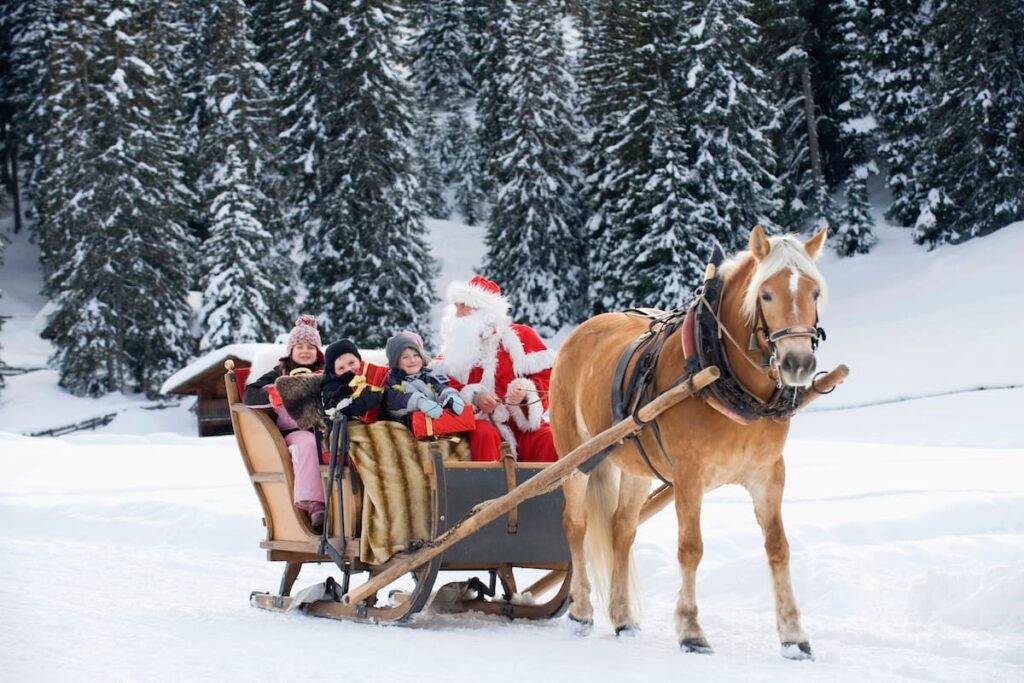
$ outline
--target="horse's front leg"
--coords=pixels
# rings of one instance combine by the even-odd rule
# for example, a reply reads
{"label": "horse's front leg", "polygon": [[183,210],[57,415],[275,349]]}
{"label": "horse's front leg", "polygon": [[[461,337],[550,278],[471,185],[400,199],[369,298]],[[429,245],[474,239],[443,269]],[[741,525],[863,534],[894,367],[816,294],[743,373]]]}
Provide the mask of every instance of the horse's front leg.
{"label": "horse's front leg", "polygon": [[785,467],[781,455],[777,461],[758,476],[752,477],[746,486],[752,497],[757,518],[763,532],[765,548],[773,579],[778,634],[782,645],[783,656],[793,659],[806,659],[812,656],[809,641],[800,623],[800,613],[792,590],[789,564],[790,556],[788,543],[781,515],[781,505],[785,479]]}
{"label": "horse's front leg", "polygon": [[703,553],[700,520],[703,490],[699,474],[695,471],[680,472],[677,468],[677,474],[674,479],[675,501],[679,531],[678,559],[682,575],[682,583],[678,598],[676,612],[676,625],[679,644],[684,651],[705,654],[713,652],[698,621],[698,610],[696,600],[696,572]]}
{"label": "horse's front leg", "polygon": [[584,547],[584,542],[587,526],[585,502],[588,477],[577,472],[564,481],[562,486],[564,498],[563,524],[570,552],[571,563],[570,598],[569,618],[576,626],[576,632],[580,635],[588,635],[593,629],[593,608],[591,600],[591,585],[588,577]]}
{"label": "horse's front leg", "polygon": [[610,588],[609,613],[616,635],[630,635],[639,630],[639,603],[636,591],[635,568],[632,558],[631,550],[636,534],[640,512],[650,489],[650,479],[633,476],[623,470],[620,477],[618,500],[612,523],[613,558]]}

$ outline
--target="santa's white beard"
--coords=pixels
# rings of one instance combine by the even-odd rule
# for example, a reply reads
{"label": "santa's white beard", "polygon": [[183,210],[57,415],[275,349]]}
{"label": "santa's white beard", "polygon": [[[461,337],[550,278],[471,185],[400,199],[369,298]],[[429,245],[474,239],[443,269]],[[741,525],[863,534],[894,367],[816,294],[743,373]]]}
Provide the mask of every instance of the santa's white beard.
{"label": "santa's white beard", "polygon": [[450,375],[461,382],[465,383],[471,370],[481,363],[484,339],[497,334],[497,322],[480,311],[464,317],[456,317],[453,306],[448,308],[441,324],[442,349],[444,370]]}

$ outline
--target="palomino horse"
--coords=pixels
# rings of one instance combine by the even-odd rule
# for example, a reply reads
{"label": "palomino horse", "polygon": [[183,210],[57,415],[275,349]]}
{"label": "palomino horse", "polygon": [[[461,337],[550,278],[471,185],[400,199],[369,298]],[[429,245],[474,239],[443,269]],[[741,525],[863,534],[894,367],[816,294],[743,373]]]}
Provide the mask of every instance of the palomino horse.
{"label": "palomino horse", "polygon": [[[698,398],[690,398],[672,407],[656,419],[664,451],[648,426],[640,433],[646,456],[630,441],[618,446],[588,477],[578,472],[564,483],[564,523],[573,565],[570,616],[582,634],[591,631],[593,613],[584,547],[584,537],[596,580],[610,582],[606,603],[616,633],[629,633],[637,628],[637,605],[630,550],[651,479],[657,475],[672,483],[678,523],[678,557],[683,577],[676,610],[677,639],[685,652],[712,652],[698,619],[694,580],[702,552],[700,515],[703,493],[726,484],[740,484],[751,494],[772,574],[778,631],[785,657],[808,658],[811,652],[791,586],[788,543],[780,516],[785,474],[782,452],[789,428],[788,419],[754,419],[744,426]],[[721,264],[722,295],[718,318],[731,371],[748,392],[766,402],[780,386],[811,388],[815,367],[814,349],[818,340],[817,313],[825,299],[825,282],[814,262],[825,244],[825,228],[804,243],[792,236],[767,237],[759,225],[750,232],[749,249]],[[586,321],[571,333],[559,350],[550,380],[550,417],[558,453],[563,456],[613,423],[613,369],[624,350],[648,328],[649,319],[625,313],[606,313]],[[654,391],[661,393],[685,374],[681,326],[667,338],[654,370]],[[771,357],[766,368],[760,360]]]}

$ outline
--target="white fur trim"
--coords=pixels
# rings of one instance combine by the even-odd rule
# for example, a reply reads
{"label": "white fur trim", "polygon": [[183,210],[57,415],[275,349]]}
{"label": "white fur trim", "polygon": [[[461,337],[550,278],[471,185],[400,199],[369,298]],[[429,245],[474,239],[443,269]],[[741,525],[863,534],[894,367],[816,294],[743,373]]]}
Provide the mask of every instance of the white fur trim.
{"label": "white fur trim", "polygon": [[515,378],[508,386],[509,391],[515,386],[519,386],[526,390],[527,406],[508,406],[509,413],[518,428],[523,431],[535,431],[540,427],[544,410],[543,403],[540,398],[536,384],[527,378]]}
{"label": "white fur trim", "polygon": [[467,406],[474,406],[474,400],[477,394],[486,388],[480,383],[465,385],[459,392],[461,397]]}
{"label": "white fur trim", "polygon": [[508,325],[499,327],[498,332],[502,344],[508,352],[511,358],[514,372],[517,376],[530,375],[551,368],[554,362],[555,356],[551,350],[547,349],[527,353],[520,338],[512,326]]}
{"label": "white fur trim", "polygon": [[467,282],[459,281],[452,281],[446,289],[446,298],[453,303],[462,303],[471,307],[479,309],[500,317],[506,316],[509,306],[508,302],[503,296],[491,293],[473,286]]}

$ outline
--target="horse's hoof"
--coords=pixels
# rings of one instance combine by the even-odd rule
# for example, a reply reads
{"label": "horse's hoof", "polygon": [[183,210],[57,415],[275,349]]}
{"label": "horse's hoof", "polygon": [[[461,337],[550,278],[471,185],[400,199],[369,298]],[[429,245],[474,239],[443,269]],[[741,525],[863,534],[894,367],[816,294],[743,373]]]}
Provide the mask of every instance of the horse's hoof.
{"label": "horse's hoof", "polygon": [[703,638],[684,638],[680,643],[680,647],[684,652],[702,654],[713,654],[713,650],[706,640]]}
{"label": "horse's hoof", "polygon": [[625,624],[617,627],[615,630],[615,635],[619,637],[636,637],[641,630],[638,624]]}
{"label": "horse's hoof", "polygon": [[593,619],[579,619],[570,614],[569,615],[569,621],[575,635],[582,637],[590,635],[593,629]]}
{"label": "horse's hoof", "polygon": [[810,644],[806,641],[801,642],[786,642],[782,643],[782,648],[781,652],[783,657],[793,660],[814,660]]}

